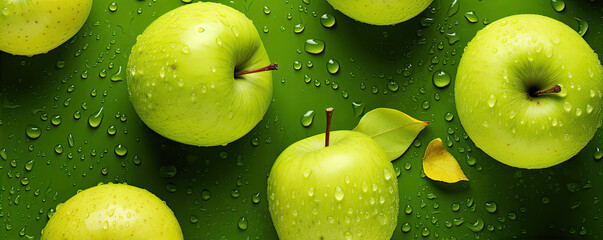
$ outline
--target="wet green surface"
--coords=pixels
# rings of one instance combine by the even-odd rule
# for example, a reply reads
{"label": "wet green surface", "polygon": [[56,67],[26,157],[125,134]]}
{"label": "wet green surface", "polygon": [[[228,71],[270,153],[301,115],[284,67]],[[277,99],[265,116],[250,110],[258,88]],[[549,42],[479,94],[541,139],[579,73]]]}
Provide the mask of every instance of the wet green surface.
{"label": "wet green surface", "polygon": [[[323,0],[280,0],[230,1],[226,3],[240,10],[253,20],[272,60],[281,64],[281,69],[274,73],[274,99],[263,121],[245,137],[225,147],[199,148],[176,143],[156,135],[140,121],[128,100],[124,74],[128,55],[137,35],[155,18],[185,3],[174,0],[117,1],[95,0],[89,19],[77,36],[48,54],[29,58],[0,54],[0,239],[38,238],[54,207],[74,195],[78,189],[84,189],[102,182],[125,182],[148,189],[167,202],[178,218],[187,239],[277,239],[267,209],[266,180],[272,164],[281,151],[293,142],[323,131],[325,117],[323,111],[328,106],[335,107],[333,129],[353,129],[362,113],[378,107],[392,107],[403,111],[418,119],[432,121],[406,153],[392,164],[399,170],[400,213],[394,239],[455,237],[459,239],[541,238],[554,237],[603,239],[603,217],[601,200],[603,189],[603,161],[595,159],[597,149],[603,148],[603,129],[575,158],[553,168],[541,170],[521,170],[502,165],[479,150],[466,136],[456,116],[452,84],[441,88],[434,86],[432,75],[439,70],[447,71],[454,81],[457,66],[465,45],[484,24],[516,13],[538,13],[555,18],[579,31],[577,17],[590,24],[584,36],[596,53],[603,53],[601,10],[603,5],[600,1],[566,1],[564,10],[556,12],[549,1],[468,0],[460,2],[458,12],[448,18],[451,0],[436,0],[424,13],[409,21],[395,26],[377,27],[355,22],[333,9]],[[428,142],[440,136],[470,179],[469,183],[445,184],[429,181],[421,172],[421,159]],[[316,55],[305,53],[304,48],[307,39],[325,40],[324,52]],[[301,117],[310,110],[315,110],[314,122],[303,128]],[[333,26],[328,18],[321,23],[321,16],[326,12],[336,18]],[[331,65],[329,74],[327,64],[331,58],[339,63],[338,71]],[[103,116],[96,129],[88,124]],[[34,139],[37,130],[30,127],[38,127],[42,134]]]}

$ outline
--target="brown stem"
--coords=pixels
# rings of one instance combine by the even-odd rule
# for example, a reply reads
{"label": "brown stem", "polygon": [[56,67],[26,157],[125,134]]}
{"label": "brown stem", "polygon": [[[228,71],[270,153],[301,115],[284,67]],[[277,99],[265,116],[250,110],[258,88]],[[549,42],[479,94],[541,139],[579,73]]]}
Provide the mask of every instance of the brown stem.
{"label": "brown stem", "polygon": [[264,67],[252,70],[246,70],[240,71],[235,73],[235,77],[238,77],[242,75],[259,72],[273,70],[278,70],[279,66],[277,63],[273,63],[269,65]]}
{"label": "brown stem", "polygon": [[534,95],[538,95],[550,93],[559,93],[561,90],[561,86],[557,84],[557,85],[554,86],[550,88],[541,90],[535,92]]}
{"label": "brown stem", "polygon": [[331,121],[333,113],[333,107],[330,107],[326,109],[326,115],[327,119],[325,137],[325,147],[328,147],[329,145],[329,143]]}

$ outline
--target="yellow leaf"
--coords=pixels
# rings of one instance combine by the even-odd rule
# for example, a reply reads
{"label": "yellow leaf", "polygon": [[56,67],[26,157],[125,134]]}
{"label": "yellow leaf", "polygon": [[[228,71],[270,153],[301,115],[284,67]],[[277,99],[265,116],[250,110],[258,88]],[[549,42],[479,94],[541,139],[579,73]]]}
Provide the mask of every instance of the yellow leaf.
{"label": "yellow leaf", "polygon": [[468,181],[468,179],[465,175],[455,158],[445,149],[440,138],[437,138],[430,142],[427,147],[423,161],[423,170],[427,177],[433,180],[446,182],[447,183],[455,183],[461,181]]}
{"label": "yellow leaf", "polygon": [[377,108],[365,114],[360,121],[354,130],[355,131],[363,133],[369,136],[381,146],[388,156],[388,158],[392,161],[398,158],[407,150],[419,133],[429,122],[422,121],[415,119],[400,111],[388,108]]}

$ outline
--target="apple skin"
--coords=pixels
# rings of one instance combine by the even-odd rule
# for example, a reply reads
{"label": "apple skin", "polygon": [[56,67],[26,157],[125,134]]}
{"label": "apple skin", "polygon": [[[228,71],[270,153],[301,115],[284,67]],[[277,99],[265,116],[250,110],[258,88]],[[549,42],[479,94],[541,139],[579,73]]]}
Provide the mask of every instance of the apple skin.
{"label": "apple skin", "polygon": [[346,15],[358,21],[374,25],[392,25],[406,21],[416,16],[426,9],[434,0],[327,0],[335,9],[340,11]]}
{"label": "apple skin", "polygon": [[30,56],[45,53],[56,48],[68,40],[76,34],[83,25],[88,17],[92,6],[92,0],[71,0],[67,1],[63,0],[0,0],[0,50],[15,55],[23,55]]}
{"label": "apple skin", "polygon": [[[603,116],[603,70],[597,56],[585,41],[572,29],[559,21],[539,15],[514,15],[496,21],[479,31],[466,48],[458,68],[455,85],[455,99],[459,118],[468,135],[479,148],[495,159],[507,165],[519,168],[535,169],[551,167],[567,160],[578,153],[590,140],[601,125]],[[528,92],[552,87],[557,84],[561,85],[561,92],[545,94],[533,98]]]}
{"label": "apple skin", "polygon": [[325,134],[316,135],[296,142],[283,151],[274,164],[268,180],[268,203],[272,221],[281,240],[323,239],[353,239],[390,240],[397,224],[399,198],[397,178],[393,166],[380,146],[367,135],[352,131],[335,131],[331,133],[330,147],[324,147]]}
{"label": "apple skin", "polygon": [[144,189],[124,184],[114,184],[110,183],[92,187],[78,193],[59,206],[42,231],[42,240],[77,240],[83,239],[92,240],[117,239],[128,239],[132,240],[155,239],[175,240],[183,239],[181,228],[171,209],[160,199],[151,193]]}
{"label": "apple skin", "polygon": [[164,137],[186,144],[207,147],[227,144],[240,138],[249,132],[263,117],[272,99],[272,73],[268,71],[248,74],[235,78],[234,73],[239,71],[256,69],[271,64],[254,24],[242,13],[230,7],[217,3],[199,2],[182,6],[167,13],[157,19],[138,37],[130,55],[127,72],[127,81],[130,100],[141,120],[150,128]]}

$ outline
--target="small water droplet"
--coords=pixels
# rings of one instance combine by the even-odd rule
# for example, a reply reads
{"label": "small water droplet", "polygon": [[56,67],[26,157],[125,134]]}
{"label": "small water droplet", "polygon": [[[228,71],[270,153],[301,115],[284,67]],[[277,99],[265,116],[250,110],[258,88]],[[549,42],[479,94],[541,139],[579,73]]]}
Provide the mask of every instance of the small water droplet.
{"label": "small water droplet", "polygon": [[550,3],[554,10],[558,12],[560,12],[564,10],[565,8],[565,1],[563,0],[550,0]]}
{"label": "small water droplet", "polygon": [[127,153],[127,148],[121,144],[119,144],[115,146],[114,149],[115,154],[121,157],[125,156]]}
{"label": "small water droplet", "polygon": [[261,200],[260,193],[255,193],[257,194],[253,194],[251,197],[252,202],[255,204],[259,204]]}
{"label": "small water droplet", "polygon": [[452,45],[457,42],[460,41],[460,37],[455,33],[448,33],[447,32],[446,37],[448,40],[448,44],[451,45]]}
{"label": "small water droplet", "polygon": [[309,127],[312,124],[313,120],[315,114],[313,110],[310,110],[303,114],[300,120],[301,125],[305,127]]}
{"label": "small water droplet", "polygon": [[488,106],[493,107],[495,106],[497,99],[497,97],[493,94],[492,93],[489,97],[487,103],[488,101]]}
{"label": "small water droplet", "polygon": [[408,222],[404,222],[406,223],[402,224],[401,228],[402,232],[407,233],[411,230],[411,226]]}
{"label": "small water droplet", "polygon": [[334,192],[334,196],[337,201],[342,201],[344,197],[344,193],[342,189],[338,186],[337,185]]}
{"label": "small water droplet", "polygon": [[456,14],[459,10],[460,5],[460,1],[458,0],[453,0],[449,7],[447,12],[447,16],[450,17]]}
{"label": "small water droplet", "polygon": [[464,14],[466,15],[464,15],[467,20],[471,23],[475,23],[479,21],[477,16],[474,11],[469,11]]}
{"label": "small water droplet", "polygon": [[111,2],[108,7],[108,9],[112,12],[113,12],[117,11],[118,7],[118,6],[116,2]]}
{"label": "small water droplet", "polygon": [[248,227],[248,222],[246,217],[242,217],[238,220],[237,224],[238,228],[242,230],[246,230]]}
{"label": "small water droplet", "polygon": [[334,59],[329,59],[326,66],[329,73],[331,74],[335,74],[339,71],[340,67],[340,65],[338,61]]}
{"label": "small water droplet", "polygon": [[411,206],[407,204],[404,209],[404,212],[406,215],[410,215],[411,214],[413,210]]}
{"label": "small water droplet", "polygon": [[267,6],[264,6],[263,8],[263,12],[267,15],[269,15],[271,13],[271,9]]}
{"label": "small water droplet", "polygon": [[55,144],[54,151],[58,154],[62,154],[63,150],[63,146],[61,144],[57,144],[56,146]]}
{"label": "small water droplet", "polygon": [[581,36],[584,36],[587,31],[589,26],[587,21],[583,19],[576,17],[575,18],[577,22],[578,22],[579,26],[578,34]]}
{"label": "small water droplet", "polygon": [[202,200],[207,201],[211,198],[211,194],[209,190],[205,189],[203,191],[202,189],[201,196]]}
{"label": "small water droplet", "polygon": [[323,40],[315,39],[307,39],[305,42],[304,49],[307,53],[314,54],[319,54],[323,52],[325,48],[325,43]]}
{"label": "small water droplet", "polygon": [[453,120],[454,116],[451,112],[447,112],[444,117],[445,120],[449,122]]}
{"label": "small water droplet", "polygon": [[598,146],[594,151],[593,156],[595,160],[599,160],[603,158],[603,152]]}
{"label": "small water droplet", "polygon": [[475,223],[468,225],[466,225],[470,230],[477,233],[478,232],[482,231],[484,227],[485,223],[484,222],[481,218],[478,218]]}
{"label": "small water droplet", "polygon": [[356,117],[360,117],[364,112],[365,108],[365,104],[362,102],[352,102],[353,112],[354,110],[354,116]]}
{"label": "small water droplet", "polygon": [[303,32],[305,28],[305,24],[299,23],[301,24],[296,24],[293,28],[294,32],[298,34]]}

